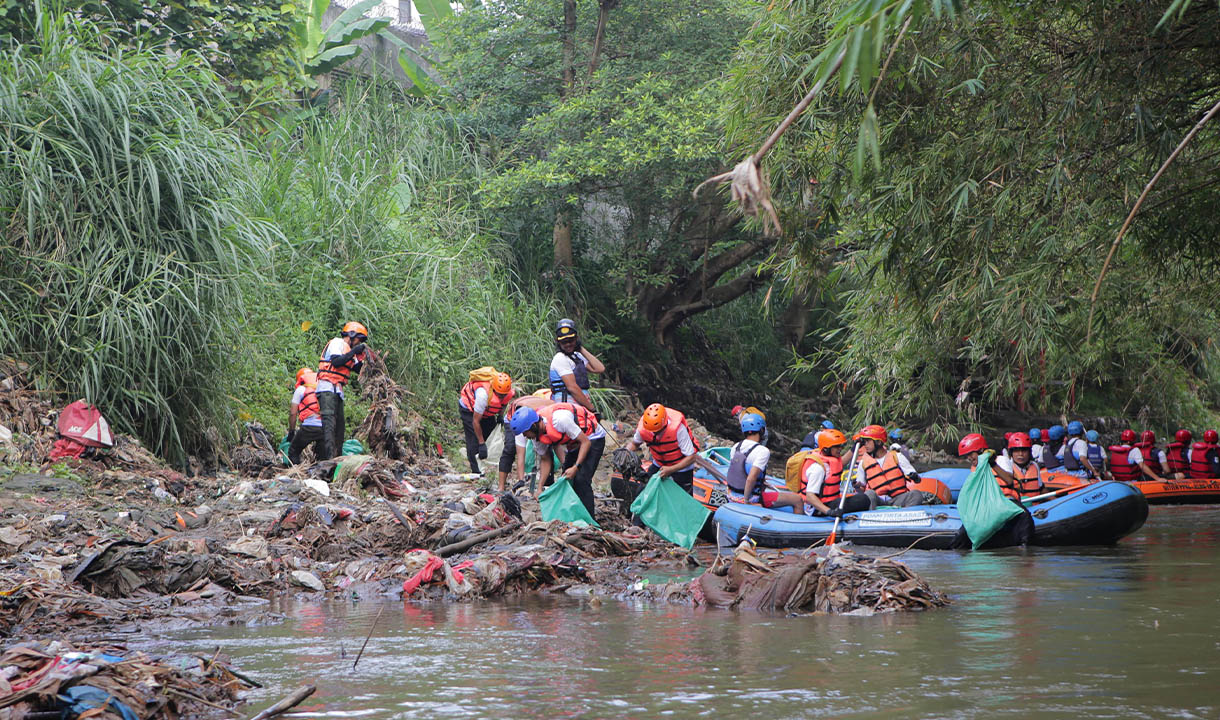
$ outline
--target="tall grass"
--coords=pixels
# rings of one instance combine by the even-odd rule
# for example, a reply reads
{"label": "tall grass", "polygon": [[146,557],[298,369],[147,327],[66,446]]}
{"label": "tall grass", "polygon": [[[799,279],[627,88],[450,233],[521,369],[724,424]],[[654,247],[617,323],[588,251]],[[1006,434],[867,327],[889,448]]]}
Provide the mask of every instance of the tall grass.
{"label": "tall grass", "polygon": [[29,362],[44,383],[96,402],[120,429],[138,434],[155,450],[178,457],[198,444],[225,404],[218,382],[240,349],[231,333],[237,319],[237,278],[276,233],[268,224],[249,220],[231,201],[243,184],[242,154],[234,136],[217,128],[216,114],[226,109],[223,92],[209,68],[190,54],[172,57],[159,48],[129,50],[107,41],[104,28],[87,21],[42,14],[32,43],[11,45],[0,52],[0,205],[6,215],[0,247],[0,337],[6,352]]}
{"label": "tall grass", "polygon": [[466,149],[461,134],[445,113],[408,104],[398,91],[375,81],[354,80],[336,88],[329,111],[288,120],[264,139],[253,173],[258,193],[249,198],[248,211],[277,223],[286,238],[256,275],[275,279],[248,287],[249,324],[260,345],[246,364],[246,393],[240,400],[255,417],[280,426],[293,369],[316,362],[321,348],[345,320],[358,320],[370,327],[370,345],[385,354],[391,373],[412,391],[415,408],[436,420],[452,414],[457,392],[471,368],[492,363],[531,389],[544,381],[552,347],[550,327],[559,315],[552,300],[513,276],[505,247],[486,232],[471,196],[480,172],[476,156]]}

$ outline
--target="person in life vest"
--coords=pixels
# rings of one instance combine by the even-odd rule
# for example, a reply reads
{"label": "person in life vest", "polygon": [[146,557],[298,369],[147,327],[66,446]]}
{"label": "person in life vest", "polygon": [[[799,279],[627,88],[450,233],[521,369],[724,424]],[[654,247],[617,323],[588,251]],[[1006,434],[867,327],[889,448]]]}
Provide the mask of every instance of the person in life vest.
{"label": "person in life vest", "polygon": [[[858,492],[851,494],[842,486],[844,481],[843,453],[847,440],[845,435],[837,429],[823,430],[818,439],[818,448],[807,457],[801,472],[802,486],[806,515],[836,517],[847,513],[871,510],[876,506],[876,496],[867,494],[864,485],[857,486]],[[847,468],[854,475],[855,471]]]}
{"label": "person in life vest", "polygon": [[1042,433],[1039,428],[1032,428],[1027,432],[1032,442],[1031,453],[1035,463],[1040,463],[1041,454],[1043,450],[1043,445],[1041,441]]}
{"label": "person in life vest", "polygon": [[[736,405],[730,410],[732,418],[739,421],[746,414],[755,414],[759,416],[766,422],[766,414],[755,406],[748,406]],[[769,445],[769,428],[764,426],[761,442],[764,446]],[[824,421],[823,425],[832,424],[828,421]]]}
{"label": "person in life vest", "polygon": [[1144,464],[1161,479],[1168,479],[1166,472],[1167,460],[1165,453],[1157,446],[1155,433],[1150,430],[1144,430],[1140,436],[1140,441],[1136,446],[1141,452]]}
{"label": "person in life vest", "polygon": [[729,468],[726,474],[729,500],[733,502],[756,504],[768,508],[789,507],[798,513],[804,505],[801,496],[795,493],[773,489],[766,485],[765,475],[772,452],[762,442],[765,426],[765,419],[760,413],[742,412],[738,418],[742,439],[731,448]]}
{"label": "person in life vest", "polygon": [[323,434],[322,455],[317,459],[324,460],[336,457],[341,451],[345,436],[344,387],[354,375],[358,375],[366,357],[368,330],[363,324],[356,322],[346,322],[339,336],[330,340],[321,354],[318,368],[316,393],[322,419]]}
{"label": "person in life vest", "polygon": [[499,416],[514,397],[511,377],[502,371],[489,380],[482,381],[470,380],[460,390],[458,399],[459,413],[463,428],[466,453],[472,473],[479,473],[479,459],[487,460],[486,436],[490,434],[499,420]]}
{"label": "person in life vest", "polygon": [[[990,449],[984,437],[977,433],[969,433],[959,441],[958,450],[959,457],[970,463],[970,469],[972,473],[977,469],[979,458],[983,452]],[[1010,472],[999,465],[999,456],[993,452],[989,457],[988,463],[1001,488],[1008,486],[1015,486],[1016,481]]]}
{"label": "person in life vest", "polygon": [[582,345],[573,320],[565,318],[558,322],[555,331],[556,351],[549,366],[549,379],[553,399],[557,402],[567,402],[580,405],[591,412],[596,412],[588,393],[590,388],[589,373],[601,373],[605,371],[603,363]]}
{"label": "person in life vest", "polygon": [[[505,435],[502,452],[498,462],[498,491],[504,491],[508,474],[516,467],[518,484],[523,484],[525,480],[526,448],[526,439],[512,431],[511,422],[512,418],[518,408],[529,408],[536,411],[555,403],[548,388],[542,396],[538,393],[515,398],[509,403],[504,412],[504,431]],[[545,482],[550,478],[541,478]]]}
{"label": "person in life vest", "polygon": [[1175,434],[1174,441],[1169,444],[1165,453],[1166,461],[1166,473],[1171,477],[1178,479],[1186,478],[1189,470],[1189,453],[1193,439],[1192,433],[1185,429],[1179,429]]}
{"label": "person in life vest", "polygon": [[1058,471],[1062,466],[1062,443],[1066,434],[1065,427],[1057,424],[1050,427],[1044,437],[1044,443],[1041,455],[1039,459],[1043,469],[1049,472]]}
{"label": "person in life vest", "polygon": [[644,468],[644,476],[649,477],[655,473],[663,477],[672,477],[677,484],[689,493],[693,489],[694,470],[693,466],[699,446],[690,430],[685,417],[681,412],[654,402],[646,408],[627,447],[633,453],[638,452],[641,445],[647,445],[651,456],[651,464]]}
{"label": "person in life vest", "polygon": [[[288,457],[291,464],[295,465],[300,463],[302,453],[306,447],[313,445],[315,458],[320,454],[323,437],[323,429],[318,400],[316,396],[317,375],[311,368],[303,367],[296,372],[296,382],[290,405],[287,437],[290,443]],[[300,423],[299,431],[297,427],[298,419]]]}
{"label": "person in life vest", "polygon": [[1109,458],[1110,472],[1114,480],[1124,482],[1133,482],[1145,480],[1163,481],[1159,474],[1160,466],[1158,462],[1155,468],[1147,460],[1140,446],[1135,443],[1136,435],[1132,429],[1124,429],[1120,437],[1120,444],[1109,446]]}
{"label": "person in life vest", "polygon": [[1214,429],[1203,432],[1202,441],[1193,443],[1189,451],[1188,476],[1192,479],[1209,479],[1220,478],[1220,437]]}
{"label": "person in life vest", "polygon": [[1041,470],[1032,457],[1032,441],[1026,433],[1016,432],[1011,435],[1008,440],[1009,455],[996,459],[996,468],[1005,472],[996,474],[997,481],[1005,495],[1011,499],[1018,501],[1022,498],[1037,495],[1043,491],[1043,482]]}
{"label": "person in life vest", "polygon": [[906,459],[909,463],[913,463],[913,453],[909,447],[904,441],[904,435],[901,429],[897,428],[889,431],[888,435],[890,442],[890,449],[900,452]]}
{"label": "person in life vest", "polygon": [[854,480],[857,487],[863,486],[873,501],[873,505],[883,504],[901,507],[940,503],[932,494],[908,488],[908,480],[918,482],[920,477],[908,460],[899,451],[889,449],[886,445],[887,435],[885,429],[878,425],[868,425],[855,435],[854,440],[861,443]]}
{"label": "person in life vest", "polygon": [[1099,444],[1099,434],[1095,429],[1086,431],[1087,455],[1090,463],[1101,479],[1110,479],[1110,475],[1107,469],[1106,456],[1105,449]]}
{"label": "person in life vest", "polygon": [[1063,470],[1076,477],[1087,478],[1100,478],[1100,471],[1093,466],[1088,456],[1088,444],[1084,436],[1084,427],[1080,421],[1070,421],[1067,427],[1068,438],[1064,443],[1059,454],[1063,464]]}
{"label": "person in life vest", "polygon": [[[604,451],[606,434],[593,413],[582,406],[573,403],[561,402],[535,410],[525,407],[516,410],[511,421],[512,431],[533,441],[539,476],[544,478],[550,475],[552,468],[551,449],[562,444],[566,451],[563,461],[563,475],[568,478],[573,489],[584,505],[590,516],[595,518],[594,499],[592,480]],[[540,483],[538,493],[543,489]]]}

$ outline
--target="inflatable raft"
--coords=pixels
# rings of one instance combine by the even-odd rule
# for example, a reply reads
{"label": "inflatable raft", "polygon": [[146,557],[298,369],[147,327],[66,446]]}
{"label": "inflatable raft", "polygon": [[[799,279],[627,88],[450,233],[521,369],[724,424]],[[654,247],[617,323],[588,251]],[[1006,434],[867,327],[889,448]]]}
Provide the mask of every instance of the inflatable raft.
{"label": "inflatable raft", "polygon": [[1149,504],[1199,504],[1220,503],[1220,479],[1180,479],[1182,480],[1146,481],[1139,481],[1133,484],[1145,495]]}
{"label": "inflatable raft", "polygon": [[[1142,527],[1148,515],[1148,502],[1138,490],[1124,483],[1100,482],[1034,503],[1030,508],[1034,526],[1031,544],[1042,546],[1112,545]],[[839,537],[859,544],[927,549],[969,548],[956,505],[933,505],[907,508],[884,508],[845,515],[839,527]],[[833,519],[799,515],[783,510],[769,510],[759,506],[723,501],[716,509],[714,518],[725,541],[737,542],[748,533],[760,546],[780,548],[806,547],[826,540],[833,525]],[[714,484],[703,480],[702,485],[711,495],[717,493]],[[700,494],[697,481],[696,498]]]}

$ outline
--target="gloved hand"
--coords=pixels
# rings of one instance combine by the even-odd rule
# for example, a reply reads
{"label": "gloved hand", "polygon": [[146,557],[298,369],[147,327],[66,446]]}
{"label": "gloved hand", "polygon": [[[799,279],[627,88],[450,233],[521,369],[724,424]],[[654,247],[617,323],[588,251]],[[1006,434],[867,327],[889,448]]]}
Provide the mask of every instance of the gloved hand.
{"label": "gloved hand", "polygon": [[826,514],[827,517],[833,517],[837,518],[842,516],[843,512],[840,507],[832,507]]}
{"label": "gloved hand", "polygon": [[359,355],[363,353],[367,350],[366,344],[362,342],[351,348],[351,352],[355,355]]}
{"label": "gloved hand", "polygon": [[294,439],[296,430],[294,429],[288,429],[286,436],[286,440],[291,443]]}
{"label": "gloved hand", "polygon": [[487,459],[488,455],[486,444],[484,442],[478,446],[478,457],[483,460]]}

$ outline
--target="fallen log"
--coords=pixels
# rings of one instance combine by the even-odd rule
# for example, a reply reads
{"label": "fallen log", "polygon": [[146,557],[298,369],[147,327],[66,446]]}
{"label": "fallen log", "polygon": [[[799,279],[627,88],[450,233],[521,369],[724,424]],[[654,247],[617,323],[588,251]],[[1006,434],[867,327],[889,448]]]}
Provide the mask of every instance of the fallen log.
{"label": "fallen log", "polygon": [[307,685],[299,688],[292,693],[266,709],[251,717],[250,720],[265,720],[277,716],[294,707],[314,693],[317,687],[313,685]]}
{"label": "fallen log", "polygon": [[442,558],[462,552],[481,543],[501,536],[520,527],[520,522],[514,522],[507,525],[484,532],[461,541],[444,546],[436,550],[434,554]]}

